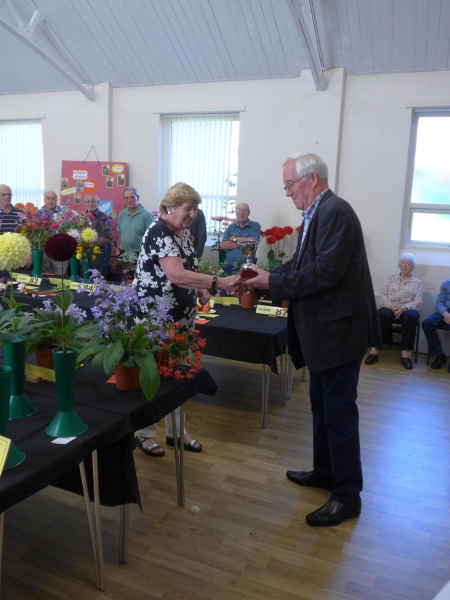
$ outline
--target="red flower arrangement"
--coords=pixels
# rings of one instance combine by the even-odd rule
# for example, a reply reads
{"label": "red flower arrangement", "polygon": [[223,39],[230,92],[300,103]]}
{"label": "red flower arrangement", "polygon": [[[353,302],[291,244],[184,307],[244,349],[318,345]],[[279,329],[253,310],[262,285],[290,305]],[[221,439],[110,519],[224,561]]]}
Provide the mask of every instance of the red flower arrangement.
{"label": "red flower arrangement", "polygon": [[202,356],[200,348],[204,348],[206,343],[205,339],[199,337],[199,330],[191,330],[180,332],[180,323],[171,323],[166,334],[166,339],[162,345],[163,350],[155,355],[155,360],[157,361],[159,374],[165,378],[169,378],[173,377],[177,380],[188,378],[193,378],[195,373],[201,370],[201,358]]}
{"label": "red flower arrangement", "polygon": [[44,245],[44,251],[51,260],[62,262],[71,258],[72,258],[77,248],[77,241],[72,236],[62,233],[61,234],[57,234],[49,238]]}
{"label": "red flower arrangement", "polygon": [[281,227],[275,226],[273,227],[261,232],[261,235],[265,237],[267,243],[270,247],[267,257],[272,266],[279,266],[286,255],[284,249],[287,237],[293,233],[293,228],[289,226]]}

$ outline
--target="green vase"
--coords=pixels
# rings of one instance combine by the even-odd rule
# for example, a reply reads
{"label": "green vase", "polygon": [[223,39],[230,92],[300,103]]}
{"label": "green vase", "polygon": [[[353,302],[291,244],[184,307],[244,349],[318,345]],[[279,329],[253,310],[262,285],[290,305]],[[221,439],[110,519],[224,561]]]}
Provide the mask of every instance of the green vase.
{"label": "green vase", "polygon": [[64,353],[61,347],[53,349],[53,355],[58,405],[58,412],[45,430],[50,437],[70,437],[77,436],[85,432],[88,428],[75,411],[74,406],[75,377],[77,354],[76,348],[67,347]]}
{"label": "green vase", "polygon": [[9,419],[15,419],[24,418],[33,415],[38,410],[27,397],[24,393],[25,367],[26,353],[26,337],[19,337],[21,338],[6,345],[4,349],[6,365],[12,368],[11,379]]}
{"label": "green vase", "polygon": [[226,250],[219,250],[219,265],[221,265],[226,259]]}
{"label": "green vase", "polygon": [[78,282],[80,281],[79,275],[79,260],[74,256],[69,260],[70,266],[70,276],[69,278],[71,281]]}
{"label": "green vase", "polygon": [[39,250],[33,249],[32,252],[33,267],[32,274],[33,277],[42,278],[43,276],[42,272],[43,250]]}
{"label": "green vase", "polygon": [[86,260],[83,260],[82,266],[83,270],[83,283],[90,283],[89,276],[90,262]]}
{"label": "green vase", "polygon": [[[11,375],[12,371],[11,367],[5,366],[0,366],[0,435],[8,438],[9,418],[9,406],[11,379]],[[25,454],[12,442],[11,442],[7,460],[4,468],[9,469],[21,464],[25,459]]]}

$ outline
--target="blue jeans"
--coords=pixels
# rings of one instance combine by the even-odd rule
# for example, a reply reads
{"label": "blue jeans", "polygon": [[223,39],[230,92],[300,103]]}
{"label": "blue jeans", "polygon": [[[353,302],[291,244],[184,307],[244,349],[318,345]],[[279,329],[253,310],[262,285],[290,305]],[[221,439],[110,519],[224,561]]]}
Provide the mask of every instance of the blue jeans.
{"label": "blue jeans", "polygon": [[437,332],[437,329],[443,329],[450,330],[450,325],[446,324],[441,314],[435,312],[435,313],[426,318],[422,323],[422,328],[427,339],[429,352],[431,356],[436,356],[443,353],[442,345]]}

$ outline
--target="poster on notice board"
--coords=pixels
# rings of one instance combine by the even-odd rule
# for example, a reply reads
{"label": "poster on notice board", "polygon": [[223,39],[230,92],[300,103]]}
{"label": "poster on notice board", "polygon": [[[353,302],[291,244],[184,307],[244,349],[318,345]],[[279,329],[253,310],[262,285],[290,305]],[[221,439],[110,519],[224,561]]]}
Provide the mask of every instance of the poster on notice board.
{"label": "poster on notice board", "polygon": [[60,189],[60,205],[79,211],[85,211],[84,198],[86,194],[93,193],[99,195],[99,209],[110,216],[113,221],[113,229],[116,230],[118,214],[124,209],[123,191],[127,183],[127,162],[82,161],[66,160],[62,162]]}

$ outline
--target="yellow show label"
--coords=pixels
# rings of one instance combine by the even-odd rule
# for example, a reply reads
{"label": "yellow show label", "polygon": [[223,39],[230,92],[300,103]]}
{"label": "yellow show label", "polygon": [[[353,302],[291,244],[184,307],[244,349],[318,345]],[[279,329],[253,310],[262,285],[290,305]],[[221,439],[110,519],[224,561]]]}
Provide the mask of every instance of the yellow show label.
{"label": "yellow show label", "polygon": [[239,299],[235,297],[223,296],[225,297],[215,297],[214,300],[215,304],[229,304],[238,305],[239,303]]}
{"label": "yellow show label", "polygon": [[0,476],[1,478],[6,461],[9,452],[11,441],[12,440],[8,438],[3,436],[0,436]]}
{"label": "yellow show label", "polygon": [[22,274],[17,274],[16,279],[17,281],[22,283],[26,283],[39,286],[42,282],[42,278],[34,277],[28,275]]}
{"label": "yellow show label", "polygon": [[268,316],[287,317],[288,315],[288,309],[286,308],[274,307],[272,306],[258,305],[256,311],[257,314],[264,314]]}
{"label": "yellow show label", "polygon": [[70,289],[73,290],[78,290],[78,289],[80,285],[83,291],[88,291],[90,292],[95,290],[97,286],[96,284],[86,283],[71,282]]}

